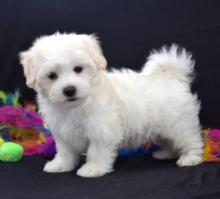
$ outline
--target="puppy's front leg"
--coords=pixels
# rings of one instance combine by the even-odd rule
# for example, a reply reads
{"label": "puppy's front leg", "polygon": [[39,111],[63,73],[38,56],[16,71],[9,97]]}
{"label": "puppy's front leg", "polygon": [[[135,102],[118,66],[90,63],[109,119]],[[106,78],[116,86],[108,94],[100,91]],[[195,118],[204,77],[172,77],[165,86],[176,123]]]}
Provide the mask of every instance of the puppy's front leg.
{"label": "puppy's front leg", "polygon": [[56,148],[57,152],[55,158],[52,160],[46,163],[43,170],[44,170],[44,172],[52,173],[63,172],[67,172],[72,171],[75,167],[78,161],[79,153],[74,150],[73,150],[72,146],[71,146],[59,137],[55,137],[56,144]]}
{"label": "puppy's front leg", "polygon": [[77,171],[77,175],[84,177],[98,177],[104,175],[113,171],[112,167],[115,160],[115,158],[117,154],[116,145],[111,143],[112,144],[104,144],[101,142],[100,142],[95,141],[91,142],[87,152],[87,159],[85,164]]}

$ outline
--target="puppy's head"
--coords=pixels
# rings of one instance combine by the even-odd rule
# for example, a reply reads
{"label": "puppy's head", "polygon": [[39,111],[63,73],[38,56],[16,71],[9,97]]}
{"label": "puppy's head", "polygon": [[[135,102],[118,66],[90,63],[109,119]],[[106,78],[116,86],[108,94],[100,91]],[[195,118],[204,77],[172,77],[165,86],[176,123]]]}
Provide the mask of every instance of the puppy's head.
{"label": "puppy's head", "polygon": [[57,33],[53,35],[41,37],[35,41],[33,45],[29,50],[20,53],[20,61],[23,66],[27,86],[33,89],[54,104],[62,104],[71,103],[77,105],[84,101],[92,92],[95,80],[100,71],[105,69],[107,64],[98,41],[94,35],[78,35],[73,33],[71,34],[61,34]]}

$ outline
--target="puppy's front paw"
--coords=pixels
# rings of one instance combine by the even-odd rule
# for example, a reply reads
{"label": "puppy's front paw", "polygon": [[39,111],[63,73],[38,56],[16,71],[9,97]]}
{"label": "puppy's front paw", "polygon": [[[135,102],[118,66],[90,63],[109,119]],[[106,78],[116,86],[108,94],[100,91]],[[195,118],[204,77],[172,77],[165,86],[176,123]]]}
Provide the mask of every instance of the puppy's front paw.
{"label": "puppy's front paw", "polygon": [[87,163],[85,164],[81,167],[81,168],[77,170],[77,175],[83,177],[99,177],[111,172],[112,170],[113,169],[108,169],[104,168],[101,166],[97,164],[91,163]]}
{"label": "puppy's front paw", "polygon": [[200,164],[202,162],[202,158],[200,156],[192,155],[189,155],[185,156],[181,156],[177,162],[177,165],[180,167],[190,166],[194,166]]}
{"label": "puppy's front paw", "polygon": [[45,166],[44,167],[43,171],[45,172],[52,173],[67,172],[72,171],[74,169],[74,165],[71,163],[60,160],[62,159],[57,159],[55,158],[54,160],[47,162]]}

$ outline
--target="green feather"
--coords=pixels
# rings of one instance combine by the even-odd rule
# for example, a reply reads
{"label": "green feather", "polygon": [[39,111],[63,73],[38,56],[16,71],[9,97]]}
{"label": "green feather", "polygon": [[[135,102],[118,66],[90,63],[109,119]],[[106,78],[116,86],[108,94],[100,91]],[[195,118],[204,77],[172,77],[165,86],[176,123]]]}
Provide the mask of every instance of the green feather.
{"label": "green feather", "polygon": [[6,100],[7,100],[7,96],[5,92],[1,91],[0,92],[0,99],[3,104],[5,104]]}

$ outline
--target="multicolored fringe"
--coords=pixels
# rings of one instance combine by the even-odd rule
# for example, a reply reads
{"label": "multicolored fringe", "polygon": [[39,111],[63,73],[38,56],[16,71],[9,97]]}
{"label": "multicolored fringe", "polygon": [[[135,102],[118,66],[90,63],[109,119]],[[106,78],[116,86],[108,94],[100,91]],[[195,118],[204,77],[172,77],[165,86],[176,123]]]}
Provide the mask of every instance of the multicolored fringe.
{"label": "multicolored fringe", "polygon": [[45,127],[41,118],[36,111],[36,105],[29,103],[20,103],[20,96],[21,96],[19,91],[17,91],[13,94],[7,94],[0,90],[0,138],[5,142],[10,142],[8,141],[14,142],[21,145],[24,149],[24,155],[29,156],[35,155],[39,155],[43,154],[47,157],[53,156],[55,153],[55,146],[53,138],[50,130]]}
{"label": "multicolored fringe", "polygon": [[203,161],[206,162],[220,162],[220,130],[218,129],[207,129],[203,131],[204,133],[204,152]]}

